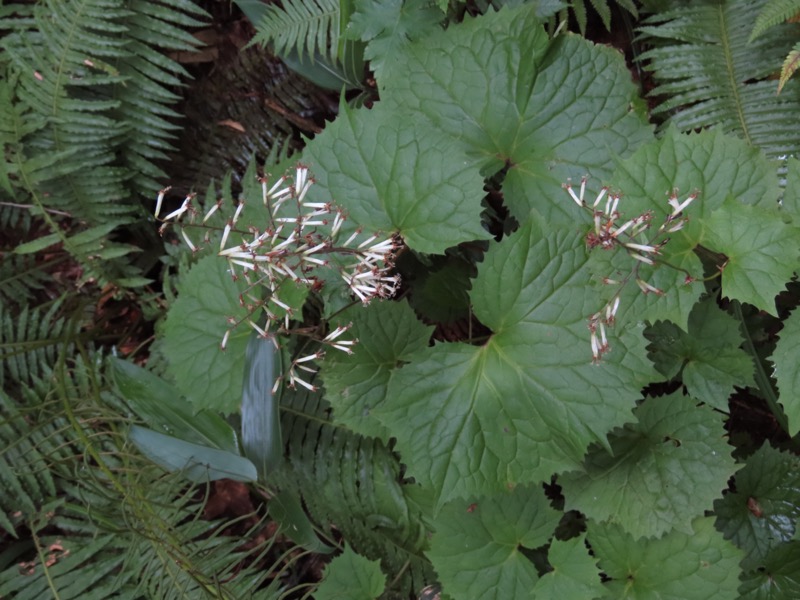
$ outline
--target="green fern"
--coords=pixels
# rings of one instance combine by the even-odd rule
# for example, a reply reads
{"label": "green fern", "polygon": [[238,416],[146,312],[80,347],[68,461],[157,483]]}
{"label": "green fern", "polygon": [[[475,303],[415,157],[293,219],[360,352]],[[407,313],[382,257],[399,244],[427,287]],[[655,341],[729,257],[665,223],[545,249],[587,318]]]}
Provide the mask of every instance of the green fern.
{"label": "green fern", "polygon": [[778,89],[779,94],[788,81],[800,67],[800,42],[798,42],[787,56],[782,66]]}
{"label": "green fern", "polygon": [[760,36],[768,29],[777,25],[785,22],[791,18],[797,16],[800,12],[800,0],[769,0],[761,10],[756,19],[750,38],[751,41]]}
{"label": "green fern", "polygon": [[640,57],[658,84],[650,94],[664,99],[652,112],[667,118],[665,124],[672,124],[682,131],[715,126],[739,135],[771,156],[778,156],[800,152],[800,130],[796,126],[800,103],[800,88],[790,82],[781,96],[776,96],[774,83],[771,79],[776,68],[796,39],[799,29],[788,25],[779,27],[769,36],[747,44],[749,27],[764,4],[764,0],[752,3],[729,1],[703,0],[651,17],[640,30],[645,40],[655,46]]}
{"label": "green fern", "polygon": [[337,59],[341,26],[340,19],[340,6],[338,0],[284,0],[282,9],[273,4],[267,5],[265,14],[256,25],[257,34],[251,43],[272,44],[277,55],[287,55],[294,51],[301,57],[308,56],[313,58],[316,54],[327,55],[334,64]]}
{"label": "green fern", "polygon": [[[586,0],[572,0],[570,5],[580,30],[582,34],[585,34],[588,20],[587,4]],[[608,0],[589,0],[591,5],[600,17],[603,24],[607,31],[611,31],[611,10]],[[635,3],[631,0],[616,0],[617,5],[635,17],[639,16]]]}
{"label": "green fern", "polygon": [[0,89],[0,141],[5,149],[0,184],[18,203],[31,206],[42,217],[52,235],[36,245],[23,246],[22,252],[44,247],[45,243],[60,243],[84,265],[89,277],[125,285],[140,285],[146,281],[117,259],[130,253],[135,248],[113,242],[113,233],[140,214],[139,197],[155,193],[162,173],[156,163],[166,158],[176,125],[169,120],[179,116],[169,106],[179,98],[170,89],[181,84],[185,71],[161,52],[168,50],[192,50],[197,41],[182,28],[202,24],[192,16],[205,14],[188,0],[172,0],[162,3],[114,0],[47,0],[34,6],[14,5],[6,6],[0,28],[8,31],[0,55],[0,70],[5,76]]}
{"label": "green fern", "polygon": [[283,394],[282,432],[287,446],[287,467],[273,476],[271,483],[301,494],[312,518],[318,523],[332,523],[356,551],[372,559],[380,559],[389,578],[398,577],[392,597],[405,598],[433,580],[431,568],[421,555],[427,544],[427,531],[422,521],[426,510],[414,498],[417,487],[403,482],[402,469],[395,455],[379,440],[360,436],[330,422],[328,407],[321,394],[300,390]]}

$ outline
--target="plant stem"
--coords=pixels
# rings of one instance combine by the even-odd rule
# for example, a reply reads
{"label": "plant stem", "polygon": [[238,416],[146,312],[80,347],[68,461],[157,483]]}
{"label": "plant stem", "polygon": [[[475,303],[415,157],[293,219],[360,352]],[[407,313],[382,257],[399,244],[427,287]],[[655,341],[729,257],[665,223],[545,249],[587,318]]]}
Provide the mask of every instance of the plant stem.
{"label": "plant stem", "polygon": [[767,403],[769,408],[779,425],[785,432],[789,431],[787,418],[780,406],[769,377],[765,371],[756,351],[755,346],[748,330],[741,307],[741,303],[737,300],[733,300],[731,304],[736,317],[740,322],[740,326],[744,340],[744,347],[747,353],[750,354],[755,366],[755,381],[762,396]]}

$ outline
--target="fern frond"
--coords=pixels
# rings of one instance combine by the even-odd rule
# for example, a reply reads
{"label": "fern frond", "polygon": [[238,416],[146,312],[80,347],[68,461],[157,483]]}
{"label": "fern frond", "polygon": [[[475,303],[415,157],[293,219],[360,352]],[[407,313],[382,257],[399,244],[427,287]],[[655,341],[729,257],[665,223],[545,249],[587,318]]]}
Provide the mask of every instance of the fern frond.
{"label": "fern frond", "polygon": [[57,360],[59,351],[64,343],[67,330],[67,319],[60,313],[64,302],[58,299],[48,307],[29,308],[26,304],[20,311],[12,311],[9,306],[0,303],[0,389],[9,389],[7,378],[19,385],[25,386],[31,384],[37,379],[42,379],[50,374]]}
{"label": "fern frond", "polygon": [[[570,6],[580,29],[581,33],[585,35],[588,20],[587,7],[587,0],[571,0]],[[588,0],[588,1],[600,17],[603,24],[607,31],[611,31],[611,9],[608,0]],[[639,15],[636,6],[632,0],[615,0],[617,5],[635,17]]]}
{"label": "fern frond", "polygon": [[800,66],[800,43],[798,43],[787,56],[782,66],[778,89],[778,93],[780,93],[787,82],[794,74]]}
{"label": "fern frond", "polygon": [[640,30],[647,42],[655,46],[641,56],[647,70],[651,70],[658,85],[650,94],[664,99],[653,111],[654,115],[667,116],[666,124],[674,124],[680,131],[716,126],[727,132],[739,135],[771,156],[778,156],[800,152],[800,129],[796,128],[797,115],[800,110],[800,87],[789,83],[784,94],[777,96],[772,78],[777,67],[797,38],[798,27],[787,25],[779,27],[769,36],[747,43],[747,31],[764,0],[753,3],[705,0],[651,17]]}
{"label": "fern frond", "polygon": [[774,26],[785,22],[791,18],[797,16],[800,11],[800,0],[769,0],[766,4],[760,11],[757,17],[751,34],[749,40],[751,41],[763,34],[768,29]]}
{"label": "fern frond", "polygon": [[336,62],[340,32],[340,10],[338,0],[284,0],[282,9],[270,4],[260,22],[256,24],[257,32],[252,43],[273,44],[275,53],[279,55],[290,54],[293,50],[301,57],[308,56],[313,58],[317,53],[328,56],[332,62]]}
{"label": "fern frond", "polygon": [[0,304],[4,303],[8,305],[15,304],[20,305],[25,304],[33,298],[35,292],[43,290],[52,279],[47,270],[48,266],[36,261],[33,257],[1,253],[0,258]]}
{"label": "fern frond", "polygon": [[282,404],[289,409],[282,416],[282,430],[287,447],[288,467],[275,475],[274,480],[279,486],[301,493],[312,518],[319,523],[333,523],[357,551],[373,559],[380,559],[386,573],[398,574],[409,568],[397,583],[407,597],[412,590],[419,590],[425,581],[431,582],[430,565],[420,558],[427,542],[427,532],[422,522],[422,509],[412,501],[411,487],[404,484],[398,459],[380,440],[361,436],[330,422],[328,406],[319,393],[285,390],[281,399]]}

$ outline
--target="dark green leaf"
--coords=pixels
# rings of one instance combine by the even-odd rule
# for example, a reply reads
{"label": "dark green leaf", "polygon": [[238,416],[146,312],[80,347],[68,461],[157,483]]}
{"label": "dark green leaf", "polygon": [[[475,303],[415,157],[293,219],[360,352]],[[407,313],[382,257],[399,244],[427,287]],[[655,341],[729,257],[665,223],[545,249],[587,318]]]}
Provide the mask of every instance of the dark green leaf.
{"label": "dark green leaf", "polygon": [[269,500],[269,512],[271,517],[281,525],[281,531],[293,541],[306,549],[317,553],[328,554],[333,552],[334,548],[322,542],[317,536],[310,521],[298,499],[288,491],[281,491]]}
{"label": "dark green leaf", "polygon": [[552,540],[548,554],[548,561],[553,570],[542,576],[536,583],[533,589],[533,597],[548,598],[597,598],[603,596],[604,590],[600,580],[600,574],[596,564],[596,559],[590,555],[585,543],[585,534],[564,541]]}
{"label": "dark green leaf", "polygon": [[763,566],[756,570],[745,572],[742,577],[742,583],[739,589],[740,595],[739,600],[791,600],[800,597],[800,541],[791,541],[771,549],[763,562]]}
{"label": "dark green leaf", "polygon": [[596,447],[591,449],[582,470],[558,477],[566,498],[565,508],[579,510],[594,520],[618,523],[624,530],[635,538],[646,536],[660,536],[672,530],[692,534],[692,519],[711,509],[713,500],[720,496],[735,468],[730,448],[727,444],[721,416],[707,407],[700,406],[690,397],[675,395],[648,399],[634,411],[638,421],[610,435],[611,453]]}
{"label": "dark green leaf", "polygon": [[379,560],[370,560],[354,552],[349,546],[345,546],[344,552],[333,560],[326,568],[323,574],[323,580],[313,595],[316,600],[340,600],[344,598],[351,600],[373,600],[382,595],[386,585],[386,577],[381,571]]}
{"label": "dark green leaf", "polygon": [[778,388],[781,392],[780,399],[789,422],[789,434],[794,437],[800,430],[800,388],[800,342],[800,310],[795,310],[784,322],[784,326],[780,333],[780,339],[771,358],[775,366],[774,373]]}
{"label": "dark green leaf", "polygon": [[551,508],[540,487],[519,486],[510,492],[501,492],[495,495],[451,502],[444,506],[434,522],[435,531],[428,554],[438,574],[445,593],[455,598],[479,598],[489,600],[527,597],[538,578],[536,567],[524,554],[523,549],[531,550],[547,543],[559,521],[560,513]]}

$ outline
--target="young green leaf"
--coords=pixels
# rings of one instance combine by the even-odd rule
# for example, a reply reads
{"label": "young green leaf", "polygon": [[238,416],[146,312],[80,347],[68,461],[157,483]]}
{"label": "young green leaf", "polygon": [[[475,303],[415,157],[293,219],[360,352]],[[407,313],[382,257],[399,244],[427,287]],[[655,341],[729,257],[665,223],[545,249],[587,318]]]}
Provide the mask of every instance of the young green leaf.
{"label": "young green leaf", "polygon": [[109,362],[113,378],[120,393],[129,403],[137,414],[153,429],[185,441],[238,454],[239,450],[236,432],[225,420],[211,411],[203,410],[196,412],[173,386],[154,374],[130,362],[110,357]]}
{"label": "young green leaf", "polygon": [[179,297],[169,310],[164,327],[165,353],[169,360],[168,371],[174,378],[179,389],[197,409],[206,408],[228,413],[238,411],[241,400],[244,357],[250,330],[245,324],[230,335],[225,351],[220,350],[222,339],[229,326],[227,318],[243,318],[247,314],[239,303],[240,289],[227,271],[227,261],[216,256],[207,256],[198,261],[183,278],[179,286]]}
{"label": "young green leaf", "polygon": [[409,247],[424,253],[441,254],[448,248],[462,242],[489,238],[480,221],[483,180],[471,160],[467,158],[454,140],[422,124],[415,122],[380,103],[373,110],[353,110],[343,104],[340,116],[309,144],[304,159],[314,165],[314,175],[318,182],[337,203],[348,211],[350,220],[367,231],[398,232]]}
{"label": "young green leaf", "polygon": [[187,479],[195,483],[224,479],[248,482],[257,480],[257,473],[255,465],[247,459],[237,454],[191,443],[144,428],[134,425],[130,429],[129,438],[145,456],[166,470],[172,472],[178,471]]}
{"label": "young green leaf", "polygon": [[547,598],[598,598],[604,595],[604,589],[600,580],[600,573],[596,563],[596,559],[590,555],[585,542],[585,533],[565,541],[553,540],[548,553],[548,561],[553,570],[542,576],[536,583],[533,589],[534,597]]}
{"label": "young green leaf", "polygon": [[519,486],[511,491],[500,492],[492,496],[455,501],[444,506],[433,524],[435,531],[431,541],[431,547],[427,554],[434,566],[446,593],[453,598],[479,598],[488,600],[527,597],[538,578],[536,567],[524,554],[524,549],[531,550],[546,544],[552,536],[561,514],[551,508],[540,487]]}
{"label": "young green leaf", "polygon": [[352,319],[352,326],[347,336],[360,341],[354,346],[352,355],[333,350],[327,353],[321,374],[326,390],[326,398],[334,407],[334,420],[365,436],[381,437],[387,443],[390,435],[380,422],[371,415],[371,409],[381,403],[386,397],[388,385],[398,365],[413,358],[415,353],[426,347],[434,328],[421,324],[406,302],[380,302],[348,311],[338,319],[337,324],[345,324]]}
{"label": "young green leaf", "polygon": [[766,443],[749,458],[744,466],[736,475],[734,490],[715,502],[714,509],[718,516],[717,527],[728,538],[744,551],[745,555],[742,565],[747,570],[756,568],[762,565],[770,551],[793,538],[797,530],[797,521],[800,516],[800,460],[797,456],[777,450]]}
{"label": "young green leaf", "polygon": [[593,365],[587,317],[597,310],[595,294],[587,285],[586,250],[581,238],[573,231],[543,233],[531,223],[502,242],[491,247],[479,269],[471,294],[475,315],[495,333],[480,347],[461,343],[440,344],[418,352],[391,379],[386,400],[373,411],[395,437],[410,473],[420,482],[435,489],[439,505],[452,498],[499,492],[511,484],[548,480],[552,473],[577,468],[590,442],[605,443],[607,432],[629,420],[641,386],[648,381],[652,371],[644,356],[640,327],[613,329],[612,350],[601,365]]}
{"label": "young green leaf", "polygon": [[780,400],[789,421],[789,434],[794,437],[800,430],[800,396],[797,392],[800,388],[800,345],[798,341],[800,337],[800,310],[796,310],[784,321],[784,326],[780,333],[780,338],[771,359],[775,366],[774,374],[778,388],[781,392]]}
{"label": "young green leaf", "polygon": [[719,497],[736,468],[727,444],[721,416],[707,407],[700,406],[690,397],[674,394],[659,398],[649,398],[634,411],[638,421],[610,435],[611,452],[595,447],[591,449],[582,470],[558,477],[566,498],[565,509],[578,509],[593,520],[614,522],[635,538],[646,536],[659,536],[671,530],[692,534],[692,519],[711,509],[713,500]]}
{"label": "young green leaf", "polygon": [[314,599],[319,600],[340,600],[344,598],[351,600],[373,600],[382,595],[386,585],[386,577],[381,571],[379,560],[370,560],[354,552],[350,547],[346,546],[344,552],[333,560],[325,569],[322,582],[314,593]]}
{"label": "young green leaf", "polygon": [[724,254],[727,258],[722,273],[722,293],[726,297],[749,303],[777,317],[775,297],[783,290],[797,268],[800,255],[800,228],[786,225],[777,210],[764,207],[747,206],[732,198],[727,201],[707,219],[707,240],[702,243],[712,250]]}
{"label": "young green leaf", "polygon": [[737,598],[740,551],[714,529],[713,518],[699,517],[692,522],[691,533],[673,531],[657,539],[644,538],[636,540],[624,531],[620,525],[590,523],[587,537],[602,570],[611,580],[606,585],[609,597],[621,599],[658,598],[662,600],[733,600]]}
{"label": "young green leaf", "polygon": [[688,334],[671,322],[658,322],[645,330],[645,336],[651,342],[648,346],[648,355],[659,372],[669,379],[679,375],[690,396],[724,412],[728,412],[728,398],[734,386],[745,387],[754,384],[752,358],[740,348],[742,340],[737,321],[719,308],[713,298],[708,298],[695,305],[689,317]]}

